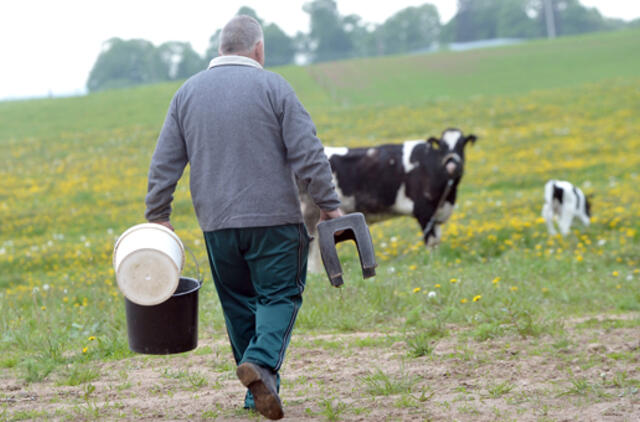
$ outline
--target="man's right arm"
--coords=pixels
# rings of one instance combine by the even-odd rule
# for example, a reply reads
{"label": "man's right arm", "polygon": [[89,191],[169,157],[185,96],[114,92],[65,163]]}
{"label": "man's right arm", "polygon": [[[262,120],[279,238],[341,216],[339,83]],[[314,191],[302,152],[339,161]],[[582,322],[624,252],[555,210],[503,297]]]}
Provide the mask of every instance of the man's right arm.
{"label": "man's right arm", "polygon": [[170,225],[169,220],[171,212],[171,204],[177,183],[183,172],[188,160],[185,143],[178,119],[177,94],[172,100],[162,129],[157,141],[156,147],[152,157],[148,178],[148,188],[145,200],[146,205],[145,218],[151,222],[166,223]]}

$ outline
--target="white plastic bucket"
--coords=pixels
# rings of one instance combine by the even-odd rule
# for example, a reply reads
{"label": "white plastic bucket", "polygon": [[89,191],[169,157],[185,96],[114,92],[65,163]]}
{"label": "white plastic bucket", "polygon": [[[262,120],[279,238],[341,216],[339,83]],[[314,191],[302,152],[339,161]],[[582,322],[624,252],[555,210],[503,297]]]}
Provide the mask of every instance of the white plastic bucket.
{"label": "white plastic bucket", "polygon": [[171,230],[159,224],[151,223],[145,223],[131,227],[122,234],[116,242],[113,255],[113,264],[118,285],[123,294],[132,302],[146,306],[156,305],[169,299],[176,290],[178,286],[185,259],[184,247],[178,236]]}

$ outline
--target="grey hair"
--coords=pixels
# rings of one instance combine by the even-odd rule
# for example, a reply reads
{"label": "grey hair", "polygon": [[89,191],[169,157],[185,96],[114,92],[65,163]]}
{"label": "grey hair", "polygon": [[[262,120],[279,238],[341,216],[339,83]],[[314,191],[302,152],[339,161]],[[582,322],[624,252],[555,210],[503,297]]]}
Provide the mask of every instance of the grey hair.
{"label": "grey hair", "polygon": [[247,15],[237,15],[228,22],[221,31],[219,48],[220,54],[248,53],[259,41],[263,41],[263,32],[260,24],[253,18]]}

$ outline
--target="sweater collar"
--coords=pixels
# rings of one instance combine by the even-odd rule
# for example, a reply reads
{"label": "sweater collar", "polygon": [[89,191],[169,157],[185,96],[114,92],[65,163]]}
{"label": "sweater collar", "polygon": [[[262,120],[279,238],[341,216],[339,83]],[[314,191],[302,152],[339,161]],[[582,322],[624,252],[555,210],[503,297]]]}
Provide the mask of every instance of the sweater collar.
{"label": "sweater collar", "polygon": [[249,66],[257,68],[262,69],[262,66],[256,61],[251,58],[243,56],[233,55],[226,55],[222,56],[219,56],[212,59],[209,64],[208,69],[218,66],[229,65],[234,65]]}

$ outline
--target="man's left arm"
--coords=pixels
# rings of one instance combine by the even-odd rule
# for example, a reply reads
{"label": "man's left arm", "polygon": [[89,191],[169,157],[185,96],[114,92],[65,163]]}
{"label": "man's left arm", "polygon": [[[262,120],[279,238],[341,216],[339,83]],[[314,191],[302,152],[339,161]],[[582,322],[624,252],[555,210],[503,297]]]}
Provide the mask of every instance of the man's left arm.
{"label": "man's left arm", "polygon": [[341,205],[333,185],[331,169],[322,145],[316,134],[316,128],[307,112],[299,101],[295,93],[291,92],[283,101],[282,130],[283,138],[287,153],[287,158],[295,174],[303,184],[316,205],[325,211],[334,211]]}

